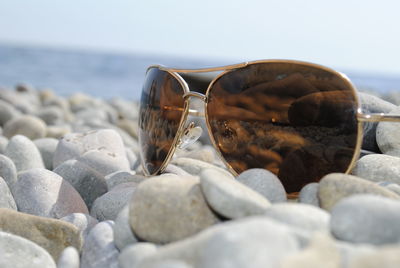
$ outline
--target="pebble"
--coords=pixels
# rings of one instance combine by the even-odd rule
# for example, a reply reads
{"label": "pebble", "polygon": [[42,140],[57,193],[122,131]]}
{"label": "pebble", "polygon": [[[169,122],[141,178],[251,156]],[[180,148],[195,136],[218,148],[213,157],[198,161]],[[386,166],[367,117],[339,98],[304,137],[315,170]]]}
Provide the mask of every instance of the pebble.
{"label": "pebble", "polygon": [[42,139],[38,139],[34,140],[34,143],[38,149],[41,154],[44,164],[46,169],[51,170],[53,170],[53,156],[55,151],[58,144],[58,139],[52,138],[40,138]]}
{"label": "pebble", "polygon": [[56,264],[50,255],[46,250],[34,243],[24,238],[8,233],[4,232],[0,232],[0,250],[1,254],[0,263],[0,267],[5,268],[27,268],[25,267],[34,268],[56,268]]}
{"label": "pebble", "polygon": [[82,249],[81,264],[81,268],[118,268],[118,256],[119,252],[115,245],[113,241],[113,229],[114,221],[105,221],[97,224],[90,232],[84,244]]}
{"label": "pebble", "polygon": [[[400,126],[399,122],[379,122],[376,132],[376,140],[379,147],[382,153],[393,156],[400,157],[400,142],[398,138],[400,135]],[[400,115],[400,108],[398,108],[389,113],[390,114]]]}
{"label": "pebble", "polygon": [[143,258],[139,263],[137,267],[145,267],[154,263],[167,259],[175,259],[186,263],[198,268],[220,267],[239,268],[251,267],[253,268],[278,267],[283,258],[298,251],[299,246],[297,241],[291,233],[289,227],[276,222],[265,217],[256,216],[215,225],[189,238],[160,247],[155,253]]}
{"label": "pebble", "polygon": [[397,244],[392,246],[382,247],[375,250],[375,251],[360,255],[353,259],[349,266],[352,268],[383,268],[381,267],[390,268],[398,268],[400,261],[400,248]]}
{"label": "pebble", "polygon": [[64,248],[68,246],[73,246],[79,249],[82,247],[82,241],[79,230],[73,225],[59,220],[36,216],[14,211],[8,209],[0,208],[0,230],[6,232],[26,238],[47,250],[54,260],[58,260],[59,257]]}
{"label": "pebble", "polygon": [[130,210],[130,224],[136,236],[146,241],[156,243],[167,243],[181,239],[193,235],[210,226],[218,222],[218,218],[214,214],[208,206],[205,200],[200,187],[199,180],[192,177],[182,177],[172,174],[164,174],[164,175],[153,177],[139,184],[129,204]]}
{"label": "pebble", "polygon": [[206,162],[195,159],[180,157],[182,158],[177,158],[172,160],[170,163],[177,166],[181,168],[187,172],[192,175],[199,175],[203,170],[208,169],[216,169],[227,174],[231,174],[229,172],[224,169],[218,167]]}
{"label": "pebble", "polygon": [[108,189],[111,189],[117,185],[121,184],[122,183],[126,183],[130,182],[139,183],[145,180],[147,178],[142,175],[136,174],[136,172],[134,171],[116,171],[116,172],[109,174],[108,175],[104,177],[108,187]]}
{"label": "pebble", "polygon": [[72,131],[70,126],[68,125],[59,125],[55,126],[48,126],[47,129],[47,137],[52,138],[60,139],[64,136]]}
{"label": "pebble", "polygon": [[296,203],[276,203],[269,207],[265,213],[265,215],[279,222],[308,231],[312,232],[329,230],[330,214],[323,210],[318,207],[306,204]]}
{"label": "pebble", "polygon": [[338,239],[354,243],[367,243],[377,245],[382,245],[400,242],[400,225],[397,223],[400,222],[400,201],[386,198],[374,195],[356,195],[343,200],[333,207],[332,211],[330,224],[332,234]]}
{"label": "pebble", "polygon": [[135,170],[140,164],[140,160],[136,154],[134,153],[132,149],[128,148],[126,148],[126,155],[129,162],[130,169]]}
{"label": "pebble", "polygon": [[299,202],[301,203],[313,205],[319,207],[318,190],[319,184],[315,182],[314,183],[310,183],[304,186],[299,193]]}
{"label": "pebble", "polygon": [[48,125],[56,125],[63,122],[64,120],[64,114],[63,110],[59,107],[55,106],[48,106],[40,109],[36,114],[37,117],[41,119]]}
{"label": "pebble", "polygon": [[180,155],[180,157],[190,158],[199,160],[205,162],[213,164],[215,160],[215,151],[212,146],[206,145],[204,146],[202,146],[202,148],[198,150],[194,150],[186,152]]}
{"label": "pebble", "polygon": [[13,194],[19,211],[39,216],[55,218],[61,218],[69,214],[76,212],[84,213],[88,214],[88,209],[78,192],[66,181],[59,175],[49,170],[37,168],[18,173],[18,180],[14,187]]}
{"label": "pebble", "polygon": [[90,213],[91,215],[96,218],[100,221],[109,220],[115,220],[118,214],[123,208],[128,203],[136,189],[137,184],[132,182],[130,183],[123,183],[118,185],[112,189],[108,192],[97,198],[93,204]]}
{"label": "pebble", "polygon": [[11,159],[14,163],[18,172],[23,171],[34,168],[44,168],[44,164],[40,152],[36,146],[31,140],[26,137],[22,135],[16,135],[11,138],[5,150],[4,154]]}
{"label": "pebble", "polygon": [[108,187],[105,178],[99,173],[96,170],[77,160],[72,159],[64,162],[55,168],[54,172],[61,176],[65,180],[67,181],[76,189],[83,199],[89,210],[92,208],[93,203],[96,199],[104,194],[108,191]]}
{"label": "pebble", "polygon": [[183,177],[194,176],[187,172],[183,169],[173,164],[168,164],[163,173],[170,173]]}
{"label": "pebble", "polygon": [[379,183],[378,184],[378,185],[383,187],[395,193],[400,196],[400,185],[396,183],[388,182],[381,182]]}
{"label": "pebble", "polygon": [[321,207],[329,211],[330,211],[335,204],[342,199],[349,196],[356,194],[373,194],[394,199],[400,199],[398,195],[382,187],[371,182],[355,176],[346,174],[338,173],[332,173],[325,176],[320,180],[319,184],[318,195],[320,202]]}
{"label": "pebble", "polygon": [[118,249],[121,251],[127,246],[138,242],[137,238],[136,238],[131,229],[129,222],[129,209],[128,205],[125,205],[125,206],[118,214],[115,220],[115,223],[113,227],[114,235],[114,242]]}
{"label": "pebble", "polygon": [[0,177],[2,177],[7,184],[10,190],[12,191],[15,184],[17,180],[17,171],[14,163],[11,159],[4,155],[0,154]]}
{"label": "pebble", "polygon": [[75,247],[69,246],[64,249],[61,254],[60,257],[57,262],[57,268],[80,268],[80,260],[79,253]]}
{"label": "pebble", "polygon": [[4,126],[7,122],[19,116],[20,116],[21,113],[10,104],[7,102],[1,99],[0,100],[0,126]]}
{"label": "pebble", "polygon": [[15,201],[7,184],[4,179],[0,176],[0,208],[6,208],[14,210],[17,210],[17,207]]}
{"label": "pebble", "polygon": [[118,260],[120,267],[121,268],[127,268],[136,267],[141,260],[152,255],[157,252],[157,247],[155,244],[146,242],[137,242],[139,243],[129,245],[122,250],[121,249],[121,254],[119,255]]}
{"label": "pebble", "polygon": [[78,213],[73,213],[61,218],[60,219],[60,220],[71,223],[72,224],[77,227],[81,234],[83,239],[86,239],[86,237],[92,228],[98,223],[97,219],[94,218],[88,214]]}
{"label": "pebble", "polygon": [[204,169],[200,175],[200,183],[202,191],[207,202],[215,212],[229,219],[236,219],[254,215],[260,215],[265,213],[270,206],[270,202],[262,195],[241,183],[233,179],[232,176],[227,176],[226,174],[214,169]]}
{"label": "pebble", "polygon": [[284,202],[287,200],[286,196],[286,192],[281,182],[276,175],[267,170],[255,168],[256,169],[250,169],[243,172],[236,178],[238,181],[251,188],[262,195],[266,198],[272,203],[280,202]]}
{"label": "pebble", "polygon": [[136,120],[132,120],[124,118],[125,119],[118,120],[117,125],[120,128],[127,132],[128,134],[136,139],[138,139],[138,131],[139,131],[138,127],[138,123]]}
{"label": "pebble", "polygon": [[0,154],[4,154],[6,147],[9,141],[8,138],[4,137],[5,136],[0,135]]}
{"label": "pebble", "polygon": [[400,184],[400,158],[388,155],[380,154],[372,154],[361,157],[357,162],[355,168],[351,171],[355,175],[374,182],[386,181],[395,183]]}
{"label": "pebble", "polygon": [[30,115],[22,115],[20,116],[8,121],[4,126],[4,131],[3,135],[9,138],[16,135],[23,135],[31,139],[37,139],[45,137],[46,133],[46,123],[42,120],[34,116]]}

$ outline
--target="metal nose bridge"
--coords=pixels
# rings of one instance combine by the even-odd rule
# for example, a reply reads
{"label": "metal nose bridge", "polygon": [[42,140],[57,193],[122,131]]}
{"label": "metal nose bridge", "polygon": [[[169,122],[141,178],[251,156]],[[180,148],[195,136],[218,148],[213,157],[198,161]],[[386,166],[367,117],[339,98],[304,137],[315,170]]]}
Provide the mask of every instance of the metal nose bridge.
{"label": "metal nose bridge", "polygon": [[[204,102],[206,101],[206,99],[205,95],[202,94],[197,92],[186,92],[183,96],[184,99],[186,100],[192,97],[200,99]],[[199,111],[195,109],[190,109],[189,107],[188,113],[189,111],[189,115],[201,117],[205,117],[204,112]]]}

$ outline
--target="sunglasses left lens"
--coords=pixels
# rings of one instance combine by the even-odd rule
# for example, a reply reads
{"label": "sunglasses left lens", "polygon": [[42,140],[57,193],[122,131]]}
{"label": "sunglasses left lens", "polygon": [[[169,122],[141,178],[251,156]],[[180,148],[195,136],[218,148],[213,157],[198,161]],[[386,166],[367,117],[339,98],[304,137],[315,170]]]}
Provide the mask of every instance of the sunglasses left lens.
{"label": "sunglasses left lens", "polygon": [[185,108],[185,102],[183,97],[184,89],[177,79],[167,72],[156,68],[151,68],[147,73],[141,97],[139,116],[139,142],[141,149],[141,156],[144,170],[151,175],[158,173],[174,145],[174,141],[179,128],[180,124]]}

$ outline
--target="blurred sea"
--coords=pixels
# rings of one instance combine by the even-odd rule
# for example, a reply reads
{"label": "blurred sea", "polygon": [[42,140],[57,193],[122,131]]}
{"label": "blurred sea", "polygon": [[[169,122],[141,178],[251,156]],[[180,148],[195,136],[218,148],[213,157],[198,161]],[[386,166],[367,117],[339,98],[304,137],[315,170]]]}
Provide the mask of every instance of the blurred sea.
{"label": "blurred sea", "polygon": [[[50,88],[60,95],[67,96],[78,91],[103,98],[109,98],[117,96],[138,101],[146,69],[150,64],[162,64],[167,66],[193,68],[219,66],[238,62],[208,61],[203,61],[152,55],[118,54],[94,52],[90,51],[67,50],[36,47],[4,45],[0,44],[0,87],[12,87],[19,83],[27,83],[39,89]],[[365,91],[373,91],[385,94],[392,91],[400,91],[400,77],[374,75],[344,71],[358,88]]]}

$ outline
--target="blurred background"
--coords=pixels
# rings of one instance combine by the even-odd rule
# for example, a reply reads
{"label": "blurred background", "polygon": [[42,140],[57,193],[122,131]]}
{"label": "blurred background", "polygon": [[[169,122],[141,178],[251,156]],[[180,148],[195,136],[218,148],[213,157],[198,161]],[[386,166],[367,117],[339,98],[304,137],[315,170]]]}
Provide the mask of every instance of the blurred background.
{"label": "blurred background", "polygon": [[37,0],[33,1],[17,0],[0,0],[0,86],[11,87],[18,83],[28,83],[39,89],[50,88],[61,95],[69,95],[78,91],[104,98],[118,96],[135,100],[139,98],[146,67],[151,64],[161,64],[174,67],[193,68],[216,66],[258,59],[296,59],[322,64],[347,74],[360,89],[385,93],[400,90],[400,17],[398,13],[400,2],[393,0],[372,1],[368,0],[341,0],[331,1],[309,0],[218,0],[187,1],[179,0],[148,0],[144,1],[124,0],[57,0]]}

